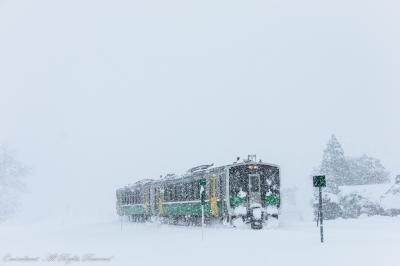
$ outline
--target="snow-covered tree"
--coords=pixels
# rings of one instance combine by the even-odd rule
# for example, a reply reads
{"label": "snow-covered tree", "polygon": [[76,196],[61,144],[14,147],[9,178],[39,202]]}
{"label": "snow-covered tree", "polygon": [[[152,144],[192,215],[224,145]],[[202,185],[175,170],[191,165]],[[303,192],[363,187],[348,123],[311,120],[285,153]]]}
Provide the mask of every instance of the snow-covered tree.
{"label": "snow-covered tree", "polygon": [[349,158],[347,159],[349,167],[349,175],[347,180],[345,183],[349,185],[377,184],[389,182],[389,174],[379,160],[365,155],[362,156],[357,158]]}
{"label": "snow-covered tree", "polygon": [[18,198],[19,192],[23,191],[24,187],[23,178],[26,172],[24,168],[21,163],[17,161],[14,154],[5,146],[0,146],[0,221],[3,221],[9,217],[15,211],[18,204]]}
{"label": "snow-covered tree", "polygon": [[336,137],[332,135],[323,153],[323,157],[320,168],[320,173],[326,175],[327,181],[327,186],[333,188],[342,185],[346,183],[346,178],[349,172],[349,167],[344,154],[344,151]]}
{"label": "snow-covered tree", "polygon": [[342,148],[336,137],[333,135],[329,141],[325,150],[324,151],[319,173],[327,175],[327,185],[331,187],[346,185],[353,185],[376,184],[389,182],[389,174],[378,159],[365,155],[358,157],[346,157]]}

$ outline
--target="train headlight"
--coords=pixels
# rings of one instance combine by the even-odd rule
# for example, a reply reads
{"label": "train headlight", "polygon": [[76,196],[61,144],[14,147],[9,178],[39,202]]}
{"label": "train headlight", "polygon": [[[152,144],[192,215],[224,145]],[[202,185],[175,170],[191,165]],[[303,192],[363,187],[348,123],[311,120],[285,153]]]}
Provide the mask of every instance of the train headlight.
{"label": "train headlight", "polygon": [[258,166],[256,165],[250,165],[247,167],[251,170],[254,170],[258,169]]}

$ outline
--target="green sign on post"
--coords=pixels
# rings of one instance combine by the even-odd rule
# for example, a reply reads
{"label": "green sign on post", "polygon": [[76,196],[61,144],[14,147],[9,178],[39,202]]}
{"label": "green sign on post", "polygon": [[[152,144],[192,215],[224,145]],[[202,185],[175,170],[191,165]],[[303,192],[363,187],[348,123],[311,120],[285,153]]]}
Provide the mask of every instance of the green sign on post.
{"label": "green sign on post", "polygon": [[319,176],[314,176],[313,179],[313,186],[316,187],[326,187],[326,180],[325,176],[321,176],[323,175]]}
{"label": "green sign on post", "polygon": [[319,219],[320,227],[320,233],[321,243],[325,242],[324,241],[323,224],[323,220],[322,201],[322,187],[326,187],[326,179],[324,175],[319,175],[321,176],[313,176],[313,185],[314,187],[318,187],[319,191],[319,205],[318,210],[317,225],[318,227],[318,221]]}
{"label": "green sign on post", "polygon": [[202,241],[204,238],[204,234],[203,230],[204,224],[204,212],[206,196],[206,190],[205,188],[206,184],[206,180],[205,178],[201,178],[199,181],[200,188],[200,192],[201,208],[202,214],[201,218],[202,234]]}

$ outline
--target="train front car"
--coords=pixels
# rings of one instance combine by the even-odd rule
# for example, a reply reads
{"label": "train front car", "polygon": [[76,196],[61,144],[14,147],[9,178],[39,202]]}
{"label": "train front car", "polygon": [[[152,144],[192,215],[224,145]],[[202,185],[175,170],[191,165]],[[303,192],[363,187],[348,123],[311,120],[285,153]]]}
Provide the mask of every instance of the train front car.
{"label": "train front car", "polygon": [[241,219],[246,223],[250,223],[252,229],[261,229],[265,221],[269,219],[278,219],[280,204],[280,172],[278,166],[261,163],[257,163],[251,161],[236,165],[232,165],[229,169],[229,201],[231,212],[231,221],[235,221],[237,219]]}

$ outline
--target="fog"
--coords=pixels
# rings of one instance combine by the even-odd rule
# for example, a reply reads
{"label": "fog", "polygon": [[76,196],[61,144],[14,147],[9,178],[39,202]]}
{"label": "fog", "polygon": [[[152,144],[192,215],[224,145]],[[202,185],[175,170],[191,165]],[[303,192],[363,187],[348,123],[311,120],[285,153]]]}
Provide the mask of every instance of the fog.
{"label": "fog", "polygon": [[[23,198],[21,217],[48,217],[52,215],[75,217],[115,216],[115,189],[143,178],[156,178],[165,173],[182,173],[191,167],[204,163],[229,164],[238,156],[245,157],[249,154],[257,154],[258,158],[281,166],[283,187],[300,187],[304,191],[311,189],[310,176],[312,168],[320,163],[323,149],[331,134],[335,133],[348,156],[365,154],[379,158],[392,175],[400,174],[400,126],[398,116],[400,112],[400,19],[398,12],[400,5],[397,1],[381,0],[296,1],[292,0],[209,1],[175,0],[123,1],[88,0],[50,1],[0,0],[0,141],[16,151],[19,159],[31,169],[26,179],[28,191]],[[307,192],[304,192],[303,204],[307,203]]]}

